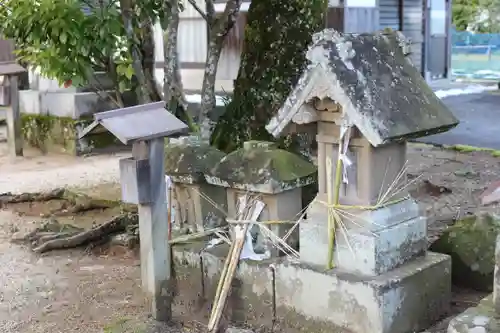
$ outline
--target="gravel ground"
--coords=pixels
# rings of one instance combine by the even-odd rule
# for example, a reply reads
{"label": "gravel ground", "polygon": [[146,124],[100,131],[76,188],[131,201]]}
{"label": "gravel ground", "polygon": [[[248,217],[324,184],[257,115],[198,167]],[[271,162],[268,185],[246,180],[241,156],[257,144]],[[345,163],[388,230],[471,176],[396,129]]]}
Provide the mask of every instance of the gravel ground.
{"label": "gravel ground", "polygon": [[[0,211],[0,332],[7,333],[85,332],[90,333],[104,332],[109,333],[173,333],[184,332],[185,328],[174,328],[154,324],[149,315],[148,306],[140,287],[140,275],[139,262],[136,257],[119,249],[120,253],[109,253],[89,256],[81,251],[67,251],[52,253],[48,256],[36,256],[29,249],[10,243],[10,237],[13,231],[25,232],[36,226],[40,219],[14,215],[11,211]],[[118,178],[118,159],[127,156],[126,154],[74,158],[70,156],[59,155],[41,156],[37,151],[26,149],[24,158],[11,159],[7,155],[7,144],[0,139],[0,192],[11,192],[18,193],[45,190],[63,186],[80,187],[87,187],[106,182],[116,182]]]}
{"label": "gravel ground", "polygon": [[108,182],[115,182],[119,180],[119,173],[118,160],[129,155],[124,154],[84,157],[74,157],[62,155],[51,155],[49,159],[35,150],[29,149],[25,149],[25,157],[12,159],[7,154],[7,145],[4,143],[0,143],[0,192],[14,192],[12,193],[37,191],[51,189],[62,186],[74,186],[89,187],[98,184]]}

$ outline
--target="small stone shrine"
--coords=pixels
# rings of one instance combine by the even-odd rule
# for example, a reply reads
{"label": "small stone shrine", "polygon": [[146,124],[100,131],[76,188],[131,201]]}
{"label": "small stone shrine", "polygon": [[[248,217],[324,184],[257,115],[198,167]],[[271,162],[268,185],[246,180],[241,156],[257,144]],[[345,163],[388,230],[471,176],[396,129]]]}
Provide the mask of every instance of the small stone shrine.
{"label": "small stone shrine", "polygon": [[[260,195],[265,207],[260,216],[259,221],[263,221],[265,227],[276,236],[282,238],[287,235],[286,240],[287,244],[296,250],[298,246],[298,227],[289,233],[300,216],[302,210],[302,188],[316,181],[316,167],[304,159],[287,151],[277,148],[272,142],[254,141],[244,142],[244,147],[231,153],[222,159],[214,168],[210,175],[206,175],[207,182],[216,185],[227,187],[228,218],[237,219],[237,202],[239,197],[248,193]],[[258,226],[254,225],[250,230],[253,240],[253,247],[257,254],[268,254],[274,257],[281,254],[270,242],[270,238],[261,232]],[[265,224],[265,220],[273,223]]]}
{"label": "small stone shrine", "polygon": [[[265,128],[275,137],[285,134],[292,124],[317,124],[318,195],[308,209],[307,218],[300,226],[300,258],[302,262],[321,269],[335,267],[326,274],[335,274],[344,296],[332,300],[329,316],[336,325],[356,333],[410,333],[424,328],[447,310],[450,294],[450,260],[448,256],[427,252],[427,221],[420,213],[418,205],[406,192],[406,140],[446,131],[457,125],[458,121],[428,86],[418,71],[405,56],[409,53],[406,41],[400,33],[342,34],[330,28],[314,35],[307,57],[310,63],[282,107]],[[362,309],[369,312],[359,316],[354,314]]]}
{"label": "small stone shrine", "polygon": [[177,139],[170,139],[165,152],[165,171],[172,181],[172,203],[175,213],[175,229],[182,230],[186,229],[190,232],[199,232],[225,224],[225,212],[227,211],[226,192],[224,188],[208,184],[203,176],[210,173],[210,169],[220,161],[226,154],[203,142],[196,137],[182,137]]}

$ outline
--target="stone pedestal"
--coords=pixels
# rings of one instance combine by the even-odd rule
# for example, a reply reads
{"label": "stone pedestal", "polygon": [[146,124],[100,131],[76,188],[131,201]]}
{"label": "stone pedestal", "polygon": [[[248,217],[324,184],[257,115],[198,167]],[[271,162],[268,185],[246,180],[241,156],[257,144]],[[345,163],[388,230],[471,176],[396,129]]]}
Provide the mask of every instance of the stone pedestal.
{"label": "stone pedestal", "polygon": [[[349,299],[339,299],[336,306],[344,307],[353,302],[357,304],[367,304],[367,295],[374,293],[376,300],[371,307],[369,316],[380,321],[370,328],[371,333],[409,333],[418,328],[423,330],[429,322],[429,318],[437,318],[446,311],[449,304],[451,292],[451,258],[445,255],[427,252],[427,228],[426,219],[420,215],[417,203],[412,199],[405,200],[377,209],[360,211],[350,210],[353,222],[344,217],[344,228],[336,227],[336,246],[334,250],[334,259],[335,267],[329,274],[334,274],[346,286],[354,287],[356,281],[370,281],[363,288],[372,288],[372,291],[359,292],[349,291]],[[326,267],[328,255],[328,247],[327,208],[321,202],[323,198],[318,198],[308,209],[307,220],[300,224],[300,261],[320,269]],[[405,313],[412,322],[410,326],[400,323],[396,324],[388,315],[389,311],[399,316]],[[413,291],[426,297],[417,301],[409,296]],[[362,330],[355,330],[356,333],[369,332]],[[344,320],[339,318],[339,324]]]}
{"label": "stone pedestal", "polygon": [[[279,327],[283,332],[296,332],[299,327],[301,332],[406,333],[419,332],[433,324],[449,306],[451,261],[448,256],[432,253],[428,253],[400,267],[375,277],[366,277],[344,272],[336,269],[326,272],[322,269],[275,259],[256,262],[241,261],[238,266],[232,293],[225,310],[225,315],[235,321],[261,328]],[[219,248],[202,252],[200,261],[200,249],[204,248],[205,242],[198,244],[190,244],[184,247],[174,247],[173,252],[177,282],[183,291],[179,296],[179,304],[193,304],[205,300],[211,300],[214,295],[227,252]],[[210,315],[204,312],[211,307],[207,305],[200,307],[203,315]],[[186,306],[186,312],[195,311],[192,306]],[[273,307],[277,315],[273,319]]]}
{"label": "stone pedestal", "polygon": [[[218,227],[226,224],[224,212],[227,210],[226,193],[226,189],[202,182],[193,182],[188,179],[181,177],[171,176],[173,183],[172,192],[172,197],[175,198],[174,209],[176,214],[174,226],[176,228],[186,223],[188,227],[193,232],[200,232],[209,229]],[[218,207],[215,207],[212,203],[207,200],[208,196]]]}
{"label": "stone pedestal", "polygon": [[[259,221],[297,221],[302,209],[302,188],[300,187],[273,194],[261,194],[261,199],[265,204],[264,209],[260,215]],[[256,252],[262,252],[269,251],[270,255],[274,257],[281,255],[276,247],[269,243],[269,239],[259,232],[258,228],[251,231],[257,238],[255,248]],[[237,215],[236,205],[238,197],[249,193],[238,189],[227,188],[228,216],[234,219]],[[275,223],[265,224],[277,237],[283,238],[289,231],[293,227],[293,223],[287,223],[279,224]],[[298,245],[298,228],[296,228],[287,239],[287,244],[297,250]]]}

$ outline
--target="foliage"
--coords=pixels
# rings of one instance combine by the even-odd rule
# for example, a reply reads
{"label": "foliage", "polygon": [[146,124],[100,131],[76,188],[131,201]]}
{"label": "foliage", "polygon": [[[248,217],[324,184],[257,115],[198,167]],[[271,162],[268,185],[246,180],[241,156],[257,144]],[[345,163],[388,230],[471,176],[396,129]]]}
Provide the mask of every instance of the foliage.
{"label": "foliage", "polygon": [[486,33],[495,33],[500,32],[500,0],[454,0],[452,7],[452,21],[458,31],[470,30],[475,32]]}
{"label": "foliage", "polygon": [[478,15],[478,0],[454,0],[452,6],[452,22],[455,26],[458,31],[465,31]]}
{"label": "foliage", "polygon": [[[130,43],[139,43],[127,39],[119,6],[116,1],[74,0],[4,0],[0,10],[0,28],[4,36],[14,40],[18,49],[17,53],[21,61],[28,63],[39,70],[41,74],[49,78],[57,80],[61,83],[71,80],[73,85],[80,86],[88,83],[92,78],[92,73],[96,70],[108,71],[113,68],[122,91],[129,87],[134,73],[131,56],[129,50]],[[160,15],[162,2],[158,0],[141,0],[137,4],[135,27],[138,27],[141,20],[154,19]]]}
{"label": "foliage", "polygon": [[323,25],[323,18],[326,8],[326,0],[290,0],[286,2],[275,0],[252,0],[248,13],[247,25],[245,31],[245,40],[240,69],[235,85],[233,98],[227,106],[225,114],[219,120],[211,139],[213,144],[223,151],[230,152],[241,146],[244,141],[253,140],[272,140],[264,127],[271,117],[283,103],[301,74],[306,65],[305,54],[313,33],[319,30]]}

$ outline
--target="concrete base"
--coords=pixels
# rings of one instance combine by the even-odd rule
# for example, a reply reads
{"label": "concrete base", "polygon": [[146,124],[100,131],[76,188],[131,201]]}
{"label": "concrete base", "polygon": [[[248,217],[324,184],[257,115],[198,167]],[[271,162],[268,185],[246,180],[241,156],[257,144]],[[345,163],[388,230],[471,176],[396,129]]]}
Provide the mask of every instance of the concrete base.
{"label": "concrete base", "polygon": [[477,306],[468,309],[450,321],[447,331],[449,333],[500,333],[500,319],[494,308],[492,294],[484,299]]}
{"label": "concrete base", "polygon": [[[448,256],[434,253],[429,253],[401,267],[379,276],[362,278],[334,270],[328,272],[278,259],[259,262],[241,261],[225,311],[225,320],[238,324],[244,323],[254,326],[274,327],[277,332],[358,333],[410,333],[427,328],[445,312],[449,306],[451,290],[451,261]],[[174,268],[178,287],[177,308],[181,307],[180,311],[187,311],[195,318],[206,321],[228,247],[220,247],[201,253],[205,243],[188,244],[173,247]],[[193,310],[195,304],[199,305],[198,310]]]}
{"label": "concrete base", "polygon": [[25,90],[19,92],[20,106],[21,113],[47,115],[61,117],[68,117],[74,119],[78,119],[83,116],[90,116],[95,113],[110,110],[116,107],[112,102],[103,98],[92,92],[54,91],[41,92],[37,90]]}
{"label": "concrete base", "polygon": [[[351,222],[346,217],[343,221],[345,228],[336,228],[335,266],[345,271],[368,276],[374,276],[387,272],[408,262],[414,258],[425,253],[427,246],[427,230],[426,219],[420,216],[418,206],[414,200],[408,199],[395,204],[374,210],[358,211],[351,211],[352,215],[357,217]],[[300,257],[303,262],[314,265],[325,267],[328,259],[328,212],[325,206],[319,201],[315,201],[308,209],[306,222],[300,224]]]}

